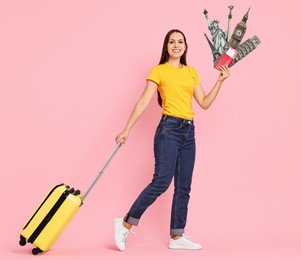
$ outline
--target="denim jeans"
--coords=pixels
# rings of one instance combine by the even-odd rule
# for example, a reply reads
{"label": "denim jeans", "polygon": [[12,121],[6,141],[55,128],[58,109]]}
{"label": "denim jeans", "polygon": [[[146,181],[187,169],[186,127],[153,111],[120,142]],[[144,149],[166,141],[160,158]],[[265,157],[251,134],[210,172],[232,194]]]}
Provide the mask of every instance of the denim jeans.
{"label": "denim jeans", "polygon": [[193,120],[189,120],[163,115],[155,133],[154,144],[155,170],[152,181],[141,193],[131,207],[124,220],[130,224],[134,225],[138,225],[140,218],[148,207],[163,193],[167,190],[174,177],[174,192],[171,212],[170,235],[182,235],[186,224],[188,205],[190,195],[192,176],[195,159],[195,148],[194,125]]}

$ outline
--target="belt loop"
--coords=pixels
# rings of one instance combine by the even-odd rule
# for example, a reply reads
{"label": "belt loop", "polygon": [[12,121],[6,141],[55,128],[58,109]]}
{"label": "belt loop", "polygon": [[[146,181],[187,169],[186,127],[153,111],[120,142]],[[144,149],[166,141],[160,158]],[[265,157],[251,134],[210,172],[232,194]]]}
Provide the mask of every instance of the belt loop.
{"label": "belt loop", "polygon": [[162,120],[163,118],[164,123],[165,122],[168,116],[164,114]]}

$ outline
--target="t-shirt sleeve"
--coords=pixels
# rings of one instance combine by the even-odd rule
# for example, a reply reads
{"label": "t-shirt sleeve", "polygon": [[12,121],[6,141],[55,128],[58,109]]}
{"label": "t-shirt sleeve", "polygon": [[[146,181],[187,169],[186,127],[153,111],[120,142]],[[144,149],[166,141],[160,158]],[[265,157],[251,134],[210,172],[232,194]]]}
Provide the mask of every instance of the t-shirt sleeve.
{"label": "t-shirt sleeve", "polygon": [[154,67],[154,69],[153,67],[147,77],[147,80],[150,80],[154,82],[159,85],[160,83],[160,75],[157,67]]}
{"label": "t-shirt sleeve", "polygon": [[200,78],[196,70],[194,69],[196,68],[192,68],[192,74],[194,81],[195,85],[199,85],[200,83]]}

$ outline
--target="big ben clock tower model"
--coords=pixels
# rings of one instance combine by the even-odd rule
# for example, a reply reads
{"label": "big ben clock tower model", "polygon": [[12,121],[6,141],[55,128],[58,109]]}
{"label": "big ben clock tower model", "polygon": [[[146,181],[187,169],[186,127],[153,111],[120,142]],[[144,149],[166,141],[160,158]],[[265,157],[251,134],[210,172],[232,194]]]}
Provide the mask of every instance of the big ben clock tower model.
{"label": "big ben clock tower model", "polygon": [[236,49],[240,43],[246,31],[247,27],[246,28],[246,23],[248,19],[248,16],[250,8],[249,8],[248,12],[245,14],[241,22],[239,22],[236,26],[229,42],[229,44],[231,47]]}

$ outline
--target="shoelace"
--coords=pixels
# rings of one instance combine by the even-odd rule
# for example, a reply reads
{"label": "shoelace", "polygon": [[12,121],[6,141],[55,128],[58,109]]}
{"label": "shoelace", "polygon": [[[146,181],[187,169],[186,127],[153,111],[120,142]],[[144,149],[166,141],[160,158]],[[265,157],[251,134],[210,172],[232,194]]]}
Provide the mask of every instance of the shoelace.
{"label": "shoelace", "polygon": [[182,236],[183,238],[189,240],[187,241],[192,242],[189,238],[189,236],[187,236],[184,234],[182,234]]}
{"label": "shoelace", "polygon": [[126,242],[129,234],[132,233],[132,234],[136,234],[134,231],[130,230],[127,231],[126,230],[124,234],[123,232],[123,236],[124,236],[122,240],[122,242]]}

